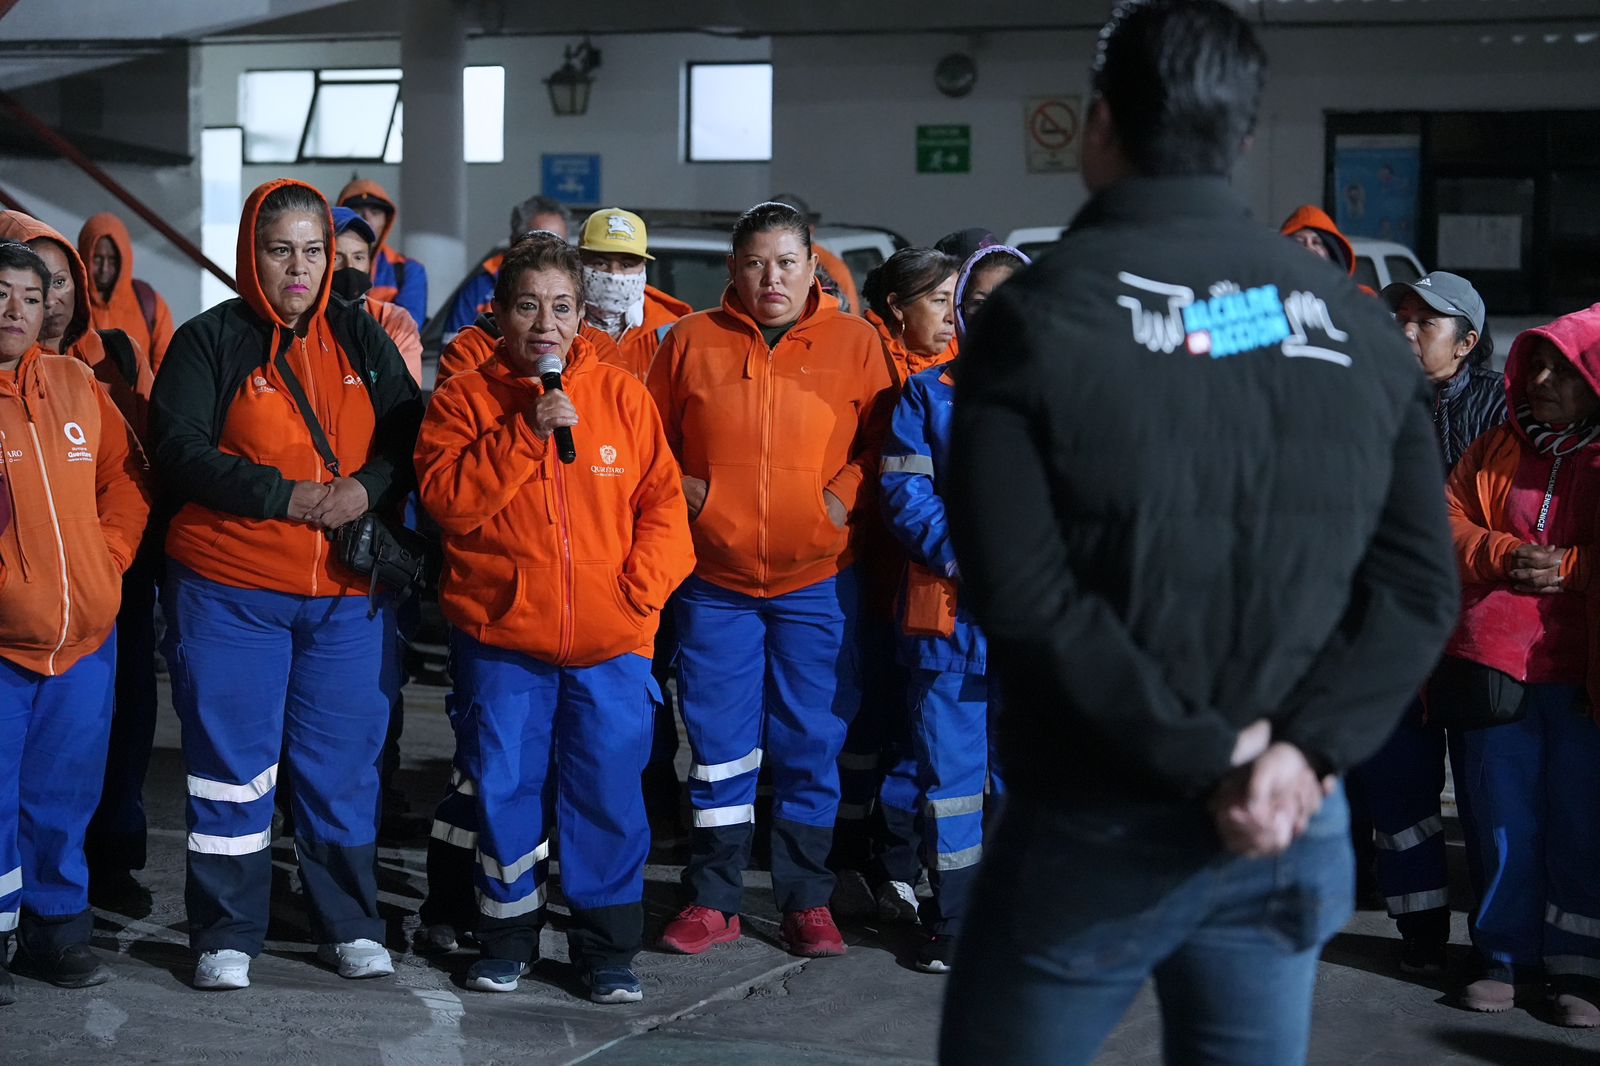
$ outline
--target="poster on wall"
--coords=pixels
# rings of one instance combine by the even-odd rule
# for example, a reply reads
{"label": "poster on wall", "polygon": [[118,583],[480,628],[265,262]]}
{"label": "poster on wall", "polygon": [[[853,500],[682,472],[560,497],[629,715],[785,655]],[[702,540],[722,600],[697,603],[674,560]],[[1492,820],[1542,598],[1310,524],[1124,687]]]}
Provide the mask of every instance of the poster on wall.
{"label": "poster on wall", "polygon": [[1335,222],[1346,236],[1388,240],[1415,248],[1420,164],[1420,137],[1405,135],[1388,136],[1341,136],[1336,138],[1334,172]]}
{"label": "poster on wall", "polygon": [[1522,216],[1514,214],[1442,214],[1438,216],[1437,259],[1440,265],[1452,269],[1503,270],[1520,270],[1522,266]]}

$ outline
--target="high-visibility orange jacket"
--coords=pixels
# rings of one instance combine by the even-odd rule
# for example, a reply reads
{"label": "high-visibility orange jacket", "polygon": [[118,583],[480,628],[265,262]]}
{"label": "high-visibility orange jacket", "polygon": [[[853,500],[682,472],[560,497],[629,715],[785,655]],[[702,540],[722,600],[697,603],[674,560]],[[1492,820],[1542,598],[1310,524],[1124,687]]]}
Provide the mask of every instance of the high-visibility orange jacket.
{"label": "high-visibility orange jacket", "polygon": [[944,351],[932,356],[911,352],[902,341],[874,311],[869,308],[863,312],[863,316],[876,330],[895,379],[897,390],[902,389],[911,376],[924,370],[953,361],[958,353],[958,342],[953,338]]}
{"label": "high-visibility orange jacket", "polygon": [[158,371],[175,328],[170,309],[160,294],[146,283],[136,279],[134,273],[134,251],[127,228],[119,217],[109,212],[104,212],[87,219],[78,236],[78,251],[85,266],[91,265],[95,246],[103,238],[110,239],[120,258],[120,269],[109,298],[102,301],[98,286],[91,282],[87,290],[93,326],[98,329],[119,329],[128,335],[146,355],[152,371]]}
{"label": "high-visibility orange jacket", "polygon": [[[481,314],[476,322],[460,330],[441,351],[436,370],[435,389],[439,388],[450,376],[482,366],[495,354],[500,338],[498,327],[491,314]],[[584,321],[579,328],[579,336],[588,341],[597,354],[598,361],[619,366],[623,361],[615,341],[602,330]]]}
{"label": "high-visibility orange jacket", "polygon": [[134,362],[131,377],[111,358],[104,340],[93,326],[90,298],[91,285],[83,261],[74,247],[62,234],[39,220],[20,212],[0,212],[0,238],[27,243],[42,239],[51,240],[59,246],[67,258],[75,286],[74,313],[62,338],[62,354],[71,355],[88,365],[142,441],[146,432],[149,400],[153,384],[153,371],[140,342],[131,334],[127,339],[132,343]]}
{"label": "high-visibility orange jacket", "polygon": [[110,634],[120,606],[122,575],[134,559],[149,514],[144,457],[129,426],[86,366],[74,358],[48,353],[36,345],[12,372],[0,372],[0,490],[11,517],[7,528],[0,528],[0,657],[35,673],[55,677],[98,648]]}
{"label": "high-visibility orange jacket", "polygon": [[397,304],[364,297],[361,301],[365,310],[373,317],[389,336],[396,346],[414,382],[420,386],[422,381],[422,363],[423,345],[414,319],[405,309]]}
{"label": "high-visibility orange jacket", "polygon": [[277,314],[263,290],[256,269],[255,230],[261,203],[278,187],[304,184],[282,179],[259,186],[247,199],[240,222],[236,274],[241,294],[186,322],[176,333],[151,403],[153,452],[165,488],[185,502],[172,521],[166,542],[167,556],[207,579],[227,585],[306,596],[366,595],[370,581],[339,564],[324,530],[287,518],[295,482],[331,483],[332,479],[276,359],[280,351],[300,384],[339,464],[339,474],[359,482],[368,493],[368,508],[382,510],[396,505],[412,487],[411,457],[421,413],[420,396],[391,340],[371,316],[344,301],[329,302],[331,269],[325,271],[312,313],[299,333]]}
{"label": "high-visibility orange jacket", "polygon": [[[667,438],[686,475],[709,481],[704,507],[692,524],[700,577],[721,587],[759,597],[774,597],[834,576],[853,562],[852,530],[876,515],[871,509],[880,447],[893,402],[892,381],[877,337],[865,321],[845,313],[814,284],[801,318],[769,349],[759,327],[730,285],[720,307],[685,316],[667,333],[650,372],[649,386],[661,410]],[[836,528],[827,512],[824,491],[839,499],[851,516],[845,529]]]}
{"label": "high-visibility orange jacket", "polygon": [[573,431],[578,461],[564,465],[527,418],[543,391],[536,379],[522,376],[504,360],[502,341],[495,357],[474,370],[454,375],[433,395],[419,439],[416,458],[421,501],[443,532],[445,559],[440,592],[441,608],[450,622],[480,641],[557,665],[590,666],[629,652],[650,657],[660,613],[673,589],[693,570],[694,557],[678,466],[669,450],[654,403],[644,386],[617,368],[600,363],[587,339],[578,335],[570,348],[563,384],[581,419]]}

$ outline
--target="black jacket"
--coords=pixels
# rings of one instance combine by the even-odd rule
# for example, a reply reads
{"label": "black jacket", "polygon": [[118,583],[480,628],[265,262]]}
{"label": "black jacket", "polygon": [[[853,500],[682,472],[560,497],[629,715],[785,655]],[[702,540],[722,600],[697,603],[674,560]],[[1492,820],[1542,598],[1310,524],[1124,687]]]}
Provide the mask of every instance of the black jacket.
{"label": "black jacket", "polygon": [[1435,395],[1434,420],[1447,475],[1472,443],[1482,434],[1504,422],[1507,417],[1507,400],[1503,375],[1488,369],[1468,365],[1437,389]]}
{"label": "black jacket", "polygon": [[1020,795],[1070,805],[1172,799],[1205,794],[1225,775],[1240,728],[1263,716],[1322,771],[1345,770],[1380,747],[1435,660],[1457,616],[1457,582],[1438,473],[1431,392],[1387,312],[1331,266],[1256,224],[1222,178],[1126,180],[1086,205],[1057,249],[1004,285],[985,307],[962,354],[956,402],[951,518],[966,593],[988,636],[1000,672],[1002,763]]}
{"label": "black jacket", "polygon": [[[273,329],[240,298],[226,301],[191,319],[176,331],[156,380],[151,402],[152,469],[158,477],[168,511],[190,501],[214,510],[251,518],[285,518],[293,486],[277,469],[217,450],[230,407],[247,376],[276,357],[271,348]],[[412,457],[423,412],[421,396],[392,340],[370,314],[337,297],[330,297],[327,312],[329,327],[369,391],[376,415],[374,454],[364,466],[349,476],[364,486],[373,510],[391,510],[416,484]],[[280,348],[293,342],[293,333],[280,332]]]}

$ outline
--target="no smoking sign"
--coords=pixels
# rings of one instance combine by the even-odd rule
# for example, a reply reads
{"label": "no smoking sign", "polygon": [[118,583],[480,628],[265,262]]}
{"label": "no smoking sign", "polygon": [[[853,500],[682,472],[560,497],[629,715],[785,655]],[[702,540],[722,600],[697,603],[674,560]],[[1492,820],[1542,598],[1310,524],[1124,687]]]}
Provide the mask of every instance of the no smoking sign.
{"label": "no smoking sign", "polygon": [[1025,104],[1027,169],[1028,173],[1054,173],[1076,171],[1080,164],[1082,102],[1080,96],[1058,96],[1028,99]]}

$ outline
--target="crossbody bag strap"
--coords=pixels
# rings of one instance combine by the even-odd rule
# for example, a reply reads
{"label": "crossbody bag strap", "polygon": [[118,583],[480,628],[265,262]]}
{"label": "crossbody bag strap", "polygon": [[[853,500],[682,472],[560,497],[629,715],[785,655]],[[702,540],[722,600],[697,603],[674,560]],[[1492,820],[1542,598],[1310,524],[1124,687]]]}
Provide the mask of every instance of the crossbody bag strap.
{"label": "crossbody bag strap", "polygon": [[288,345],[276,355],[275,366],[298,409],[311,435],[313,443],[325,466],[336,477],[341,476],[340,464],[303,388],[289,364],[287,356]]}

